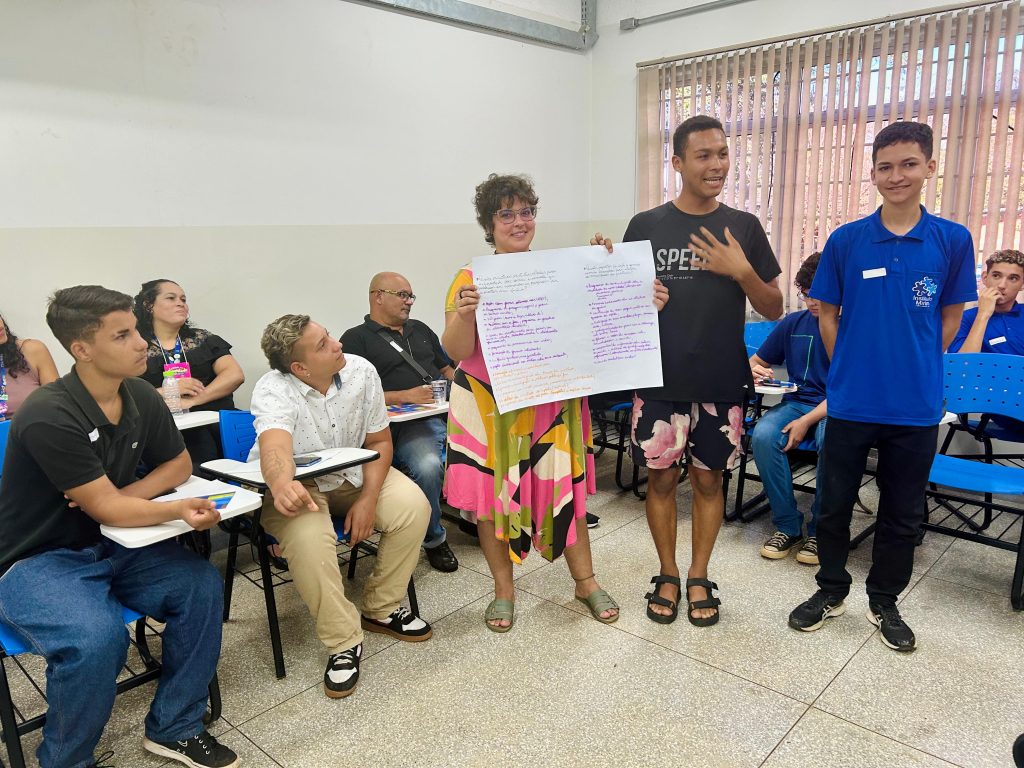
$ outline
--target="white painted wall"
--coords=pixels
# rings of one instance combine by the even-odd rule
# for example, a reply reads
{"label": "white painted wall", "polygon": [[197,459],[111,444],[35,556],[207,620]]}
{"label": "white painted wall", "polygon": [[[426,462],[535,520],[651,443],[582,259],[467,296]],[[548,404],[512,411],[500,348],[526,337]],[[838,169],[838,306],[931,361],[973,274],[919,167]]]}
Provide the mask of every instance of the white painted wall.
{"label": "white painted wall", "polygon": [[0,0],[0,281],[0,308],[17,334],[46,339],[64,371],[71,365],[42,322],[45,296],[56,287],[93,281],[134,293],[141,281],[162,275],[179,280],[190,295],[194,320],[232,341],[249,378],[241,401],[266,366],[257,344],[263,325],[283,311],[309,311],[337,332],[362,320],[369,277],[381,268],[404,271],[421,297],[414,314],[440,329],[443,294],[457,266],[487,250],[472,214],[472,188],[491,171],[532,173],[543,204],[538,247],[576,244],[586,230],[589,159],[587,147],[589,61],[584,56],[337,0]]}

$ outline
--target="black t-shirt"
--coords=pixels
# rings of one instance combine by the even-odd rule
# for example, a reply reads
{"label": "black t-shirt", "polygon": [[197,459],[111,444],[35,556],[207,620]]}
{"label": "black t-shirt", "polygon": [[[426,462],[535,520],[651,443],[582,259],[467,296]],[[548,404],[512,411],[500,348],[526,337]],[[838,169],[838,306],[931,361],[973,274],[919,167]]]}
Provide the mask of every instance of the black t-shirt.
{"label": "black t-shirt", "polygon": [[159,392],[137,377],[125,380],[119,389],[124,409],[119,424],[111,424],[72,368],[68,375],[31,393],[12,422],[0,486],[0,574],[16,561],[47,551],[64,548],[80,549],[102,541],[98,523],[79,508],[69,507],[64,492],[95,480],[106,474],[119,489],[133,482],[140,460],[153,467],[177,457],[184,449],[183,439]]}
{"label": "black t-shirt", "polygon": [[669,301],[659,314],[664,386],[639,391],[640,398],[703,402],[742,402],[753,383],[743,340],[746,297],[740,285],[730,278],[690,267],[690,236],[705,227],[724,243],[726,226],[738,242],[758,276],[767,283],[778,276],[781,271],[761,224],[755,216],[721,204],[710,214],[693,215],[682,212],[671,202],[634,216],[624,234],[623,241],[651,240],[657,276],[669,289]]}
{"label": "black t-shirt", "polygon": [[[146,372],[140,377],[155,387],[162,387],[164,365],[173,362],[189,362],[191,377],[200,381],[204,386],[208,385],[216,376],[213,366],[218,359],[230,354],[231,345],[222,338],[204,329],[194,328],[190,337],[181,339],[183,360],[175,360],[174,350],[163,350],[155,339],[150,339]],[[195,407],[194,410],[218,411],[234,409],[233,395],[229,394],[224,397]]]}
{"label": "black t-shirt", "polygon": [[436,334],[425,324],[418,320],[410,319],[404,324],[402,332],[395,331],[374,321],[367,314],[363,324],[349,329],[342,334],[341,339],[345,352],[358,355],[370,361],[378,372],[385,392],[399,391],[423,385],[424,380],[396,349],[378,335],[379,330],[384,330],[395,343],[407,351],[432,379],[443,378],[440,369],[452,364],[445,353]]}

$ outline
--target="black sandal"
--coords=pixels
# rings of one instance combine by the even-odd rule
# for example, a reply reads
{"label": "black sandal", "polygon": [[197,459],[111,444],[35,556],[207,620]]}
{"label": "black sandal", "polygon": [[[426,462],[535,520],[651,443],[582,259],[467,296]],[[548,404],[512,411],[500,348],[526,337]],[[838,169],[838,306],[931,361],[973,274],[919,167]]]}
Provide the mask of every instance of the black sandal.
{"label": "black sandal", "polygon": [[[687,596],[688,600],[688,589],[692,586],[698,586],[706,588],[709,596],[706,600],[688,601],[687,617],[692,625],[702,627],[714,625],[718,622],[720,615],[718,608],[721,604],[721,600],[713,596],[712,591],[718,589],[718,585],[705,578],[689,578],[686,580]],[[715,608],[715,612],[711,617],[699,618],[692,616],[693,610]]]}
{"label": "black sandal", "polygon": [[[647,617],[656,623],[665,624],[672,624],[678,616],[678,600],[674,602],[658,595],[658,590],[661,584],[668,584],[676,586],[681,596],[682,591],[679,577],[660,574],[652,577],[651,582],[653,589],[644,596],[648,603],[646,613]],[[670,609],[671,613],[667,615],[656,613],[651,608],[652,603]]]}

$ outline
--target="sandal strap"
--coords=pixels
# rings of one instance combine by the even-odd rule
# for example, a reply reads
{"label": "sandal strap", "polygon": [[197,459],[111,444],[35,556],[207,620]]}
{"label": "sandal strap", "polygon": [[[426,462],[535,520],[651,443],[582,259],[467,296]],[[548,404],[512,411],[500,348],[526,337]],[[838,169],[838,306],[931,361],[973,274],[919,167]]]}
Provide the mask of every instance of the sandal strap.
{"label": "sandal strap", "polygon": [[600,613],[608,610],[619,609],[618,605],[608,592],[602,589],[594,591],[583,600],[593,612]]}
{"label": "sandal strap", "polygon": [[721,605],[720,599],[716,598],[703,599],[705,600],[690,601],[688,604],[691,611],[697,609],[716,608]]}
{"label": "sandal strap", "polygon": [[670,600],[659,595],[654,592],[651,592],[644,596],[648,602],[662,606],[666,608],[673,609],[676,607],[677,603]]}
{"label": "sandal strap", "polygon": [[504,620],[512,620],[514,615],[514,601],[505,599],[494,599],[487,607],[485,611],[485,621]]}
{"label": "sandal strap", "polygon": [[679,577],[661,574],[654,576],[651,580],[651,584],[657,585],[666,584],[674,585],[678,588],[682,587]]}
{"label": "sandal strap", "polygon": [[689,588],[693,586],[698,586],[703,587],[709,590],[713,589],[718,590],[718,585],[705,578],[688,578],[686,581],[686,587]]}

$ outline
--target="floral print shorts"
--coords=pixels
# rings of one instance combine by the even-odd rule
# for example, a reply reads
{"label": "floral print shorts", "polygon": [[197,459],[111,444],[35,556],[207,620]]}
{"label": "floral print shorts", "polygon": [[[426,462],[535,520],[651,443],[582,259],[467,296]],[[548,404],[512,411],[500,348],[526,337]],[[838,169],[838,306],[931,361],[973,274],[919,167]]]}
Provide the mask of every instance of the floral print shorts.
{"label": "floral print shorts", "polygon": [[735,467],[742,453],[740,441],[743,431],[743,406],[737,403],[706,403],[675,401],[646,400],[634,395],[632,416],[631,447],[634,462],[650,469],[665,469],[682,466],[688,453],[692,466],[710,470],[730,470]]}

